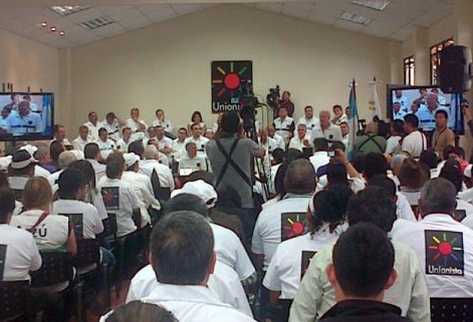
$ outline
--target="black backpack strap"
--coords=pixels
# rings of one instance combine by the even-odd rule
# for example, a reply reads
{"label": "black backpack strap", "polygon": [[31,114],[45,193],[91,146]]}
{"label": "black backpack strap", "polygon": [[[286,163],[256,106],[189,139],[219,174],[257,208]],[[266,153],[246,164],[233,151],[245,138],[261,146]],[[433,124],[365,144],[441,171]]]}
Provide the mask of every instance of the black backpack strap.
{"label": "black backpack strap", "polygon": [[245,182],[251,187],[253,186],[252,181],[240,167],[239,165],[234,162],[231,158],[237,146],[240,139],[238,137],[232,145],[228,154],[225,149],[219,140],[216,140],[216,146],[226,159],[225,163],[217,179],[216,183],[216,187],[219,186],[230,164],[232,167]]}
{"label": "black backpack strap", "polygon": [[384,153],[384,151],[379,143],[374,139],[376,137],[374,136],[368,136],[367,140],[366,140],[360,144],[357,148],[358,151],[361,151],[362,147],[366,145],[367,143],[371,141],[372,142],[377,146],[380,152],[380,153]]}

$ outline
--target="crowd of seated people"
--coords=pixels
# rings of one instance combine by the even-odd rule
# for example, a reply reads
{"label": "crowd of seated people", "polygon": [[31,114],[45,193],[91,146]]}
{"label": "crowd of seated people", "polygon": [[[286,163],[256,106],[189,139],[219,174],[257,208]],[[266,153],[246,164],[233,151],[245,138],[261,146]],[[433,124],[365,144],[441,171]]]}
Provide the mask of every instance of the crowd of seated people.
{"label": "crowd of seated people", "polygon": [[[390,123],[374,119],[349,142],[347,117],[339,105],[315,115],[313,106],[307,106],[297,124],[283,104],[271,126],[258,128],[258,142],[248,140],[241,132],[240,118],[233,112],[220,114],[217,126],[206,124],[198,110],[192,114],[191,123],[180,127],[166,117],[163,109],[156,110],[156,120],[144,122],[137,107],[131,110],[129,119],[123,120],[109,112],[101,123],[96,112],[90,112],[76,139],[68,141],[65,127],[57,125],[53,142],[17,146],[10,156],[0,157],[0,249],[0,282],[29,281],[34,298],[36,277],[49,266],[49,253],[66,253],[75,268],[70,287],[82,286],[80,262],[84,259],[84,245],[95,242],[103,281],[110,279],[110,283],[96,283],[94,299],[102,305],[90,305],[102,322],[125,321],[131,317],[148,322],[150,315],[157,321],[270,321],[274,322],[327,321],[447,321],[437,315],[448,303],[466,305],[467,322],[473,310],[473,187],[471,166],[465,158],[464,150],[442,134],[433,135],[432,140],[421,132],[416,115],[409,114]],[[235,169],[250,162],[253,157],[264,165],[265,175],[253,171],[250,182]],[[120,307],[110,307],[110,289],[118,293],[127,290],[126,302]],[[54,315],[54,305],[45,305],[48,321],[63,321],[63,315]],[[436,114],[438,133],[445,127],[445,113]],[[78,297],[72,297],[64,315],[68,318],[78,313],[70,307]],[[216,154],[232,155],[234,149],[236,162],[223,162]],[[236,170],[222,178],[222,167]]]}

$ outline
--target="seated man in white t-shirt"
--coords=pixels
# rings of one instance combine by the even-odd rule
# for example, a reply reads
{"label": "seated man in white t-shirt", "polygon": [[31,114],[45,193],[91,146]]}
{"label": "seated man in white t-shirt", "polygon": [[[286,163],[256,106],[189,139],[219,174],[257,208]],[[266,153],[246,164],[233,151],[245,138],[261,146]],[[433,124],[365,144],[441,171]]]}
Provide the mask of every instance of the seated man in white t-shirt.
{"label": "seated man in white t-shirt", "polygon": [[329,111],[321,111],[319,114],[320,126],[313,129],[311,135],[311,139],[313,140],[317,138],[325,138],[330,141],[343,141],[341,130],[339,126],[332,123],[330,119],[331,115]]}
{"label": "seated man in white t-shirt", "polygon": [[229,305],[222,302],[207,286],[211,274],[215,272],[216,258],[214,251],[214,237],[210,226],[207,220],[197,213],[186,211],[178,211],[162,218],[155,227],[152,234],[150,244],[150,261],[156,276],[157,282],[149,295],[142,299],[145,302],[161,305],[175,314],[180,322],[198,322],[202,321],[211,322],[246,322],[255,321],[250,317],[236,310]]}
{"label": "seated man in white t-shirt", "polygon": [[98,189],[102,196],[107,212],[116,215],[117,225],[117,236],[120,237],[133,233],[137,228],[135,221],[133,219],[134,214],[139,210],[139,208],[136,195],[131,186],[127,181],[122,180],[122,176],[125,169],[125,161],[122,154],[119,152],[114,152],[107,157],[106,176],[101,179],[98,184]]}
{"label": "seated man in white t-shirt", "polygon": [[133,142],[131,138],[132,131],[131,130],[129,127],[124,127],[122,130],[122,137],[116,142],[116,146],[119,151],[123,153],[127,153],[128,151],[128,145]]}
{"label": "seated man in white t-shirt", "polygon": [[273,122],[273,126],[275,129],[277,134],[281,136],[284,140],[285,144],[288,144],[293,135],[295,127],[294,119],[288,116],[288,112],[287,108],[283,106],[279,108],[278,112],[278,116]]}
{"label": "seated man in white t-shirt", "polygon": [[202,128],[200,124],[196,123],[191,125],[191,136],[186,139],[186,144],[189,142],[193,142],[197,145],[198,155],[204,158],[207,158],[206,153],[205,147],[209,141],[206,137],[202,136]]}
{"label": "seated man in white t-shirt", "polygon": [[69,218],[69,222],[73,224],[77,240],[84,239],[95,239],[97,235],[101,233],[104,229],[101,218],[99,216],[96,208],[92,204],[81,201],[85,199],[87,192],[87,183],[84,177],[78,169],[65,169],[59,177],[58,184],[59,188],[58,191],[59,199],[53,203],[53,214],[65,216]]}
{"label": "seated man in white t-shirt", "polygon": [[177,137],[173,142],[172,146],[173,154],[175,161],[179,162],[179,160],[183,157],[186,152],[186,147],[185,149],[186,143],[185,143],[187,136],[187,130],[184,126],[178,129]]}
{"label": "seated man in white t-shirt", "polygon": [[[313,197],[310,203],[307,218],[309,232],[305,234],[283,242],[279,245],[271,261],[263,281],[263,285],[271,291],[271,301],[275,304],[281,299],[283,302],[292,301],[299,287],[300,283],[313,255],[323,247],[336,241],[339,236],[346,228],[344,223],[346,207],[349,200],[353,193],[351,189],[347,186],[338,185],[319,192]],[[287,320],[288,316],[288,306],[287,304],[282,314]]]}
{"label": "seated man in white t-shirt", "polygon": [[[252,250],[256,257],[256,266],[266,271],[274,253],[280,243],[286,240],[303,234],[307,232],[306,228],[304,224],[310,199],[315,190],[316,182],[315,173],[313,167],[309,161],[304,159],[294,161],[289,164],[284,181],[287,194],[283,199],[265,207],[258,217],[254,230],[252,241]],[[286,227],[287,223],[292,224]]]}
{"label": "seated man in white t-shirt", "polygon": [[269,126],[267,129],[268,135],[268,139],[272,139],[276,142],[276,146],[275,144],[274,149],[279,148],[285,151],[286,149],[286,145],[284,141],[284,138],[278,134],[277,134],[275,129],[273,126]]}
{"label": "seated man in white t-shirt", "polygon": [[105,128],[100,128],[98,132],[99,136],[99,138],[96,143],[97,143],[100,150],[101,155],[103,159],[106,159],[110,153],[112,153],[115,149],[116,147],[115,142],[110,139],[109,139],[107,131]]}
{"label": "seated man in white t-shirt", "polygon": [[203,170],[204,171],[209,171],[209,167],[208,160],[201,157],[197,155],[197,147],[194,142],[188,142],[186,145],[186,152],[181,158],[179,162],[179,173],[181,176],[185,176],[195,171]]}
{"label": "seated man in white t-shirt", "polygon": [[79,127],[79,136],[71,142],[74,149],[83,152],[86,144],[89,143],[89,129],[87,126],[83,125]]}
{"label": "seated man in white t-shirt", "polygon": [[126,126],[130,127],[132,131],[132,138],[133,140],[137,140],[144,139],[146,130],[148,126],[147,125],[143,120],[140,120],[140,112],[138,108],[132,108],[130,111],[130,117],[126,122]]}
{"label": "seated man in white t-shirt", "polygon": [[166,154],[164,155],[169,155],[171,154],[173,150],[172,149],[173,141],[169,138],[165,136],[165,130],[163,126],[159,125],[154,127],[154,130],[156,134],[156,143],[158,148],[160,152]]}
{"label": "seated man in white t-shirt", "polygon": [[15,196],[13,192],[6,187],[0,188],[0,281],[13,281],[30,280],[29,272],[38,270],[41,266],[42,260],[32,234],[22,229],[9,225],[15,206]]}
{"label": "seated man in white t-shirt", "polygon": [[307,128],[305,124],[298,124],[297,126],[297,130],[296,135],[290,140],[289,144],[289,148],[297,149],[298,150],[303,151],[304,148],[309,148],[311,147],[310,136],[307,132]]}
{"label": "seated man in white t-shirt", "polygon": [[299,119],[297,125],[302,124],[306,125],[307,132],[311,133],[312,130],[320,126],[320,120],[316,117],[314,115],[313,107],[309,105],[304,108],[304,116]]}
{"label": "seated man in white t-shirt", "polygon": [[[144,158],[139,163],[140,168],[140,172],[146,175],[152,179],[153,171],[158,175],[159,179],[160,188],[165,188],[173,191],[175,187],[174,178],[171,171],[169,167],[165,165],[160,162],[161,156],[157,148],[153,145],[147,145],[141,154]],[[139,144],[139,141],[133,144]]]}

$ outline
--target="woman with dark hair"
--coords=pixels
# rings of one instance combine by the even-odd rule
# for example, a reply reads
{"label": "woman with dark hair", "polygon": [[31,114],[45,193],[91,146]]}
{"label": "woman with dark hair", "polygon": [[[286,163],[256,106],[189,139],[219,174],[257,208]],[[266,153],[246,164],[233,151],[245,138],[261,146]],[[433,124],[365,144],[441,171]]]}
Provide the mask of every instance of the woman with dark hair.
{"label": "woman with dark hair", "polygon": [[438,177],[439,169],[438,170],[439,161],[440,161],[437,155],[434,150],[430,148],[430,149],[425,150],[421,153],[419,161],[429,169],[430,173],[430,179]]}
{"label": "woman with dark hair", "polygon": [[58,141],[52,141],[50,145],[50,157],[51,161],[49,166],[48,164],[48,169],[50,169],[52,174],[60,169],[58,162],[60,154],[65,151],[64,145],[62,144]]}
{"label": "woman with dark hair", "polygon": [[301,278],[308,266],[313,255],[319,250],[325,246],[335,241],[339,236],[347,227],[345,223],[345,217],[346,207],[350,198],[353,194],[351,188],[345,185],[334,185],[328,189],[316,193],[309,204],[309,208],[306,215],[308,227],[304,227],[302,222],[295,222],[291,227],[292,230],[301,229],[307,233],[283,242],[278,246],[264,277],[263,284],[271,293],[271,301],[274,303],[281,302],[286,309],[281,313],[283,317],[283,322],[287,320],[290,302],[295,296],[300,284]]}
{"label": "woman with dark hair", "polygon": [[420,192],[425,183],[429,180],[430,174],[426,166],[419,162],[411,158],[405,160],[402,164],[399,175],[400,187],[400,191],[407,199],[412,207],[417,207],[420,196]]}
{"label": "woman with dark hair", "polygon": [[191,118],[191,122],[188,125],[188,130],[190,134],[192,127],[193,124],[199,124],[202,130],[202,133],[205,133],[206,129],[207,129],[206,126],[205,122],[203,120],[202,115],[200,111],[194,111],[192,114]]}
{"label": "woman with dark hair", "polygon": [[95,206],[98,212],[100,219],[103,220],[108,217],[107,213],[101,193],[98,192],[97,186],[95,170],[89,161],[85,160],[77,160],[70,164],[69,167],[70,168],[79,170],[85,178],[88,183],[86,197],[84,201],[89,203]]}

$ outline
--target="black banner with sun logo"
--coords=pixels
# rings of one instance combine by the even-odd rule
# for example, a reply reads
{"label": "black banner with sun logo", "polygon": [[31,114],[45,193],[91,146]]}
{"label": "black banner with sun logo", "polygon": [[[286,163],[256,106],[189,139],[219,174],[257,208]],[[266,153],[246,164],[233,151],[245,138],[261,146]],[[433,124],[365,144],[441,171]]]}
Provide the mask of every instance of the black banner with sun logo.
{"label": "black banner with sun logo", "polygon": [[464,276],[464,260],[463,237],[463,233],[461,232],[426,230],[425,233],[426,261],[426,275],[443,275]]}
{"label": "black banner with sun logo", "polygon": [[241,108],[242,98],[246,95],[248,95],[253,86],[253,76],[252,61],[213,61],[211,65],[212,113],[217,113],[231,111],[239,111]]}

